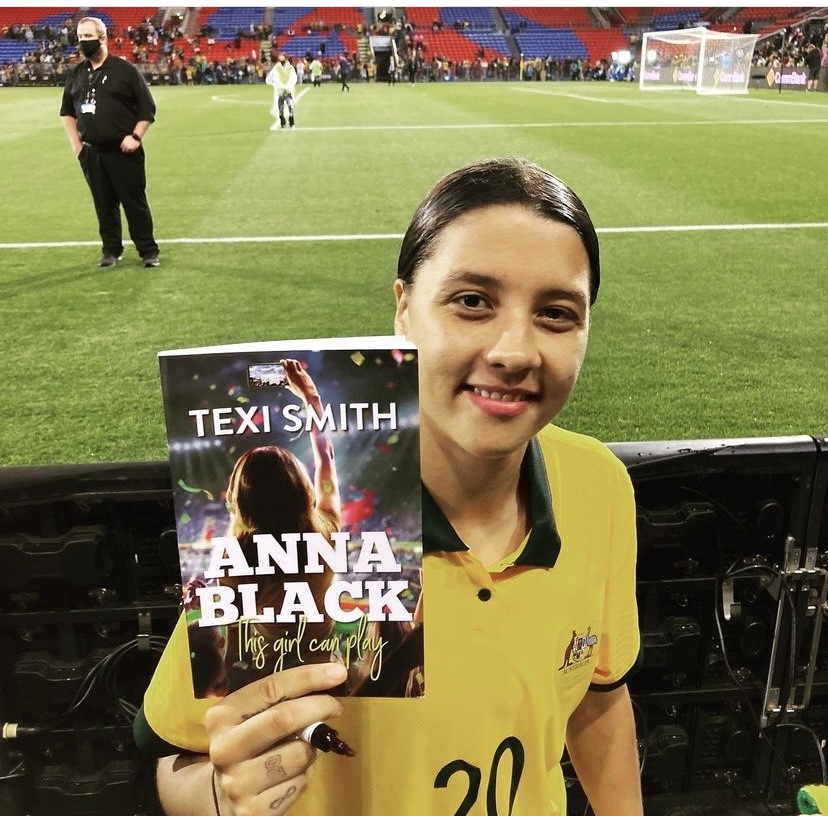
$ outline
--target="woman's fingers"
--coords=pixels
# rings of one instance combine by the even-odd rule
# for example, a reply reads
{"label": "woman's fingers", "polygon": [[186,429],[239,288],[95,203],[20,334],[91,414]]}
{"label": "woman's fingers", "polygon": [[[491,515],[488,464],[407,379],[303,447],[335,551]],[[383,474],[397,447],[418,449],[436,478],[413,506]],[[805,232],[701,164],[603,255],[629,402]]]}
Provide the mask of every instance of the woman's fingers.
{"label": "woman's fingers", "polygon": [[334,687],[345,681],[348,672],[341,664],[328,663],[306,665],[273,674],[249,684],[226,697],[206,713],[205,724],[210,735],[210,755],[214,765],[220,770],[223,766],[262,754],[276,743],[292,737],[313,722],[336,716],[341,712],[341,703],[331,696],[317,693]]}
{"label": "woman's fingers", "polygon": [[268,805],[275,800],[283,800],[287,802],[292,795],[298,795],[306,785],[317,754],[312,748],[296,737],[274,747],[271,751],[233,766],[220,774],[220,783],[226,797],[236,806],[241,803],[269,797]]}
{"label": "woman's fingers", "polygon": [[206,713],[205,722],[210,742],[210,759],[216,774],[215,779],[223,799],[231,804],[234,812],[253,815],[261,813],[270,816],[286,813],[307,786],[317,753],[296,734],[311,723],[337,716],[342,710],[341,703],[330,695],[321,693],[345,681],[347,672],[342,664],[310,664],[270,675],[247,685],[224,698]]}

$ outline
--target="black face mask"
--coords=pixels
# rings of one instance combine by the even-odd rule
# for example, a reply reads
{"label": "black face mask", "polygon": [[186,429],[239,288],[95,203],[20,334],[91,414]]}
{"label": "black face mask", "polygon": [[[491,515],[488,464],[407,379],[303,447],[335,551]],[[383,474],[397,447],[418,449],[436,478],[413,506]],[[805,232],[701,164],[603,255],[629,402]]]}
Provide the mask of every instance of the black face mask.
{"label": "black face mask", "polygon": [[101,41],[96,39],[97,40],[83,40],[79,41],[79,48],[83,55],[88,59],[90,59],[97,55],[101,47]]}

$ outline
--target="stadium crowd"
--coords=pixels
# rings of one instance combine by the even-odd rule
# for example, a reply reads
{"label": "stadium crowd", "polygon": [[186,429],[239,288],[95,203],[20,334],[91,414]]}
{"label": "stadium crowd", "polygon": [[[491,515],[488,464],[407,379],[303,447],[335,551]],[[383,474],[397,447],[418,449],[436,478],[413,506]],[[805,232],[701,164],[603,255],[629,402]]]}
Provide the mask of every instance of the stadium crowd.
{"label": "stadium crowd", "polygon": [[808,58],[808,46],[812,45],[819,49],[823,49],[822,58],[822,65],[828,65],[828,21],[820,20],[811,20],[802,25],[785,27],[771,37],[757,44],[752,63],[757,66],[769,66],[775,68],[788,66],[800,68],[806,66]]}
{"label": "stadium crowd", "polygon": [[[151,83],[179,85],[263,83],[271,65],[277,38],[344,30],[344,26],[316,20],[299,32],[292,26],[276,29],[264,23],[237,30],[232,39],[217,40],[216,33],[208,24],[189,34],[183,32],[181,16],[173,15],[160,23],[148,16],[137,25],[108,30],[113,53],[134,62]],[[397,55],[391,81],[434,82],[465,80],[576,80],[633,79],[631,69],[614,70],[608,58],[590,62],[581,58],[556,59],[551,56],[528,59],[518,56],[494,56],[481,47],[475,57],[457,61],[441,53],[430,53],[422,32],[404,19],[377,22],[369,28],[359,22],[348,31],[358,37],[373,34],[393,36]],[[0,37],[17,40],[31,46],[19,61],[4,61],[0,66],[0,85],[63,84],[66,72],[77,60],[75,18],[69,17],[60,25],[15,24],[2,27]],[[324,66],[324,78],[339,82],[340,56],[308,52],[294,59],[298,73],[310,82],[309,63],[317,56]],[[377,65],[373,59],[355,51],[344,54],[352,67],[350,80],[369,82],[377,80]],[[458,21],[454,28],[465,31],[469,26],[468,21]],[[224,48],[226,55],[216,59],[216,45]],[[444,24],[435,19],[431,30],[440,31]]]}
{"label": "stadium crowd", "polygon": [[[429,26],[417,25],[403,17],[378,19],[373,25],[330,23],[321,19],[304,24],[298,31],[295,25],[276,27],[264,21],[237,28],[230,36],[206,23],[187,33],[182,15],[175,13],[158,18],[147,17],[138,23],[108,30],[113,53],[135,63],[151,84],[190,85],[264,83],[277,49],[283,50],[284,38],[344,31],[360,40],[371,34],[392,37],[395,47],[395,61],[382,77],[368,48],[345,52],[344,56],[350,68],[350,81],[435,82],[466,80],[550,81],[555,80],[636,81],[638,60],[616,60],[610,54],[591,60],[574,55],[564,58],[548,56],[528,58],[519,53],[506,56],[480,46],[474,57],[455,59],[430,47],[427,34],[441,32],[446,23],[435,19]],[[0,28],[0,39],[15,40],[28,46],[21,59],[0,63],[0,85],[62,84],[67,70],[78,60],[74,16],[57,25],[14,23]],[[814,19],[802,25],[788,26],[758,43],[752,62],[757,66],[800,67],[807,63],[809,42],[822,49],[822,66],[828,64],[828,46],[824,45],[828,23]],[[292,57],[301,81],[310,82],[310,63],[315,57],[322,61],[324,79],[339,83],[343,54],[325,54],[324,45],[319,50]],[[451,27],[458,31],[467,31],[471,25],[468,19],[457,19]],[[637,35],[630,35],[630,50],[635,56]],[[522,31],[521,24],[511,26],[512,33]]]}

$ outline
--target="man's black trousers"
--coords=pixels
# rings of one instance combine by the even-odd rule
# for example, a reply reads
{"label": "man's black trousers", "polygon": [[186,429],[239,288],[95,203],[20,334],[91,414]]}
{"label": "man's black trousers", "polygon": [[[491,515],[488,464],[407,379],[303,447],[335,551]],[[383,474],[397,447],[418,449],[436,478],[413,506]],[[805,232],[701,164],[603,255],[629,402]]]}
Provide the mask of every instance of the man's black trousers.
{"label": "man's black trousers", "polygon": [[119,257],[123,251],[122,229],[120,207],[123,206],[130,236],[142,258],[159,252],[153,236],[153,222],[146,196],[145,154],[142,147],[130,154],[121,152],[118,148],[105,150],[85,143],[78,158],[85,177],[91,191],[98,220],[103,253]]}

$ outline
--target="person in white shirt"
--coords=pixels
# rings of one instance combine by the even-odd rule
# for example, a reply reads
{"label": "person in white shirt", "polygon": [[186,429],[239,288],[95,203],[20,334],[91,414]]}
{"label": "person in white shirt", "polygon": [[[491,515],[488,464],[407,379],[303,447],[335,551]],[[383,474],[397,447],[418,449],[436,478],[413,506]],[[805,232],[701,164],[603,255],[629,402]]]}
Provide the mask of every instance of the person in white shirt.
{"label": "person in white shirt", "polygon": [[[274,103],[270,114],[279,120],[269,128],[275,130],[286,127],[286,123],[292,129],[295,125],[295,105],[294,92],[297,81],[297,74],[295,69],[284,53],[280,53],[277,61],[266,77],[266,82],[273,87],[274,97]],[[287,123],[285,114],[287,110]]]}

